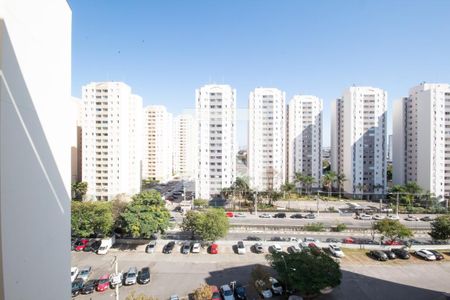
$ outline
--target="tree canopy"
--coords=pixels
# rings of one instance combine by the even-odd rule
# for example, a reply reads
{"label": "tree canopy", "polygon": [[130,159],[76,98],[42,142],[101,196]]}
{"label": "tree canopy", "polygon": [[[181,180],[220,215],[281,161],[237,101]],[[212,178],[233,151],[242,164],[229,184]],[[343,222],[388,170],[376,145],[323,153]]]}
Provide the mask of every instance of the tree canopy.
{"label": "tree canopy", "polygon": [[197,288],[194,292],[194,300],[210,300],[212,297],[213,296],[211,286],[210,286],[207,284],[202,284],[201,286]]}
{"label": "tree canopy", "polygon": [[290,289],[296,289],[305,296],[313,296],[319,294],[322,289],[330,287],[332,288],[340,284],[341,282],[342,275],[339,264],[326,254],[322,252],[313,253],[304,251],[304,252],[288,254],[286,253],[276,253],[266,256],[271,266],[277,271],[283,282],[285,282]]}
{"label": "tree canopy", "polygon": [[431,231],[429,234],[433,239],[438,240],[446,240],[450,239],[450,215],[445,215],[437,217],[434,221],[431,222]]}
{"label": "tree canopy", "polygon": [[201,240],[208,241],[214,241],[226,235],[228,231],[229,227],[229,221],[225,214],[223,209],[214,208],[210,208],[203,211],[188,211],[183,221],[182,226],[183,230],[186,231],[192,232],[193,235],[198,236]]}
{"label": "tree canopy", "polygon": [[72,201],[71,208],[72,211],[71,220],[72,235],[82,237],[88,237],[94,235],[101,235],[105,236],[110,234],[113,228],[114,221],[110,202],[84,202]]}
{"label": "tree canopy", "polygon": [[373,224],[373,229],[377,231],[381,234],[390,238],[391,240],[404,238],[413,236],[411,229],[402,224],[397,220],[382,219],[384,220],[380,220]]}
{"label": "tree canopy", "polygon": [[83,200],[87,192],[88,187],[88,183],[86,182],[80,181],[82,182],[77,182],[73,183],[71,187],[72,189],[72,195],[74,199],[79,200]]}

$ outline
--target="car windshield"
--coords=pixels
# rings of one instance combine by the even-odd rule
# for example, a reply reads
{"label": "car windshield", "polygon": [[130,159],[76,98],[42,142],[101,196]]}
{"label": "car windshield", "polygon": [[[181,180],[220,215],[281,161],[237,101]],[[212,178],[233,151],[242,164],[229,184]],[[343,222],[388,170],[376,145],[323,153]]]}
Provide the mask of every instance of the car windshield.
{"label": "car windshield", "polygon": [[105,278],[106,279],[101,279],[97,282],[100,284],[103,284],[109,282],[109,279]]}
{"label": "car windshield", "polygon": [[220,294],[218,292],[214,292],[212,295],[213,300],[214,299],[218,299],[216,298],[220,299]]}
{"label": "car windshield", "polygon": [[224,296],[231,296],[232,295],[232,291],[230,290],[226,290],[224,291],[223,292]]}
{"label": "car windshield", "polygon": [[338,247],[334,247],[334,250],[336,251],[340,251],[342,250]]}

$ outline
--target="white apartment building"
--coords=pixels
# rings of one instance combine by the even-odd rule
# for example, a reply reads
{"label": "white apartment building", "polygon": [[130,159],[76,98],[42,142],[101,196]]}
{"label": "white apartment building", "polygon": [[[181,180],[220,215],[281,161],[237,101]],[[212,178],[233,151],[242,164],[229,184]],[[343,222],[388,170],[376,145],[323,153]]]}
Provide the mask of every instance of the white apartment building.
{"label": "white apartment building", "polygon": [[144,117],[144,149],[143,172],[143,178],[146,179],[156,180],[160,182],[166,182],[170,180],[173,174],[172,165],[172,126],[173,119],[172,114],[168,112],[165,106],[159,105],[150,105],[145,108]]}
{"label": "white apartment building", "polygon": [[287,163],[288,175],[288,180],[293,183],[296,173],[301,173],[315,178],[316,186],[319,184],[322,174],[322,119],[323,101],[316,96],[306,95],[295,95],[291,100],[288,107],[288,159]]}
{"label": "white apartment building", "polygon": [[93,82],[82,87],[82,170],[82,179],[88,183],[87,199],[111,200],[121,193],[130,196],[140,192],[141,181],[142,141],[142,99],[138,96],[132,94],[129,86],[121,82]]}
{"label": "white apartment building", "polygon": [[81,149],[82,145],[81,141],[82,137],[81,132],[81,99],[72,97],[70,105],[71,105],[71,120],[72,124],[71,133],[72,134],[71,141],[71,184],[81,181]]}
{"label": "white apartment building", "polygon": [[286,120],[285,93],[275,88],[257,88],[249,94],[249,112],[248,160],[249,186],[256,191],[279,190],[285,182],[286,170]]}
{"label": "white apartment building", "polygon": [[196,118],[198,131],[197,144],[198,157],[196,169],[196,189],[195,193],[197,198],[209,199],[211,196],[219,194],[223,188],[230,187],[235,180],[236,174],[236,155],[238,150],[236,142],[236,90],[227,85],[206,85],[196,90]]}
{"label": "white apartment building", "polygon": [[17,0],[0,0],[0,7],[0,275],[0,299],[70,299],[70,280],[69,271],[71,260],[69,246],[71,228],[70,219],[71,148],[74,128],[71,122],[71,10],[66,0],[45,0],[39,1]]}
{"label": "white apartment building", "polygon": [[344,189],[345,193],[382,193],[386,191],[386,127],[387,93],[381,89],[370,87],[350,87],[344,91],[342,98],[337,100],[332,104],[331,137],[331,153],[332,157],[331,168],[334,172],[345,175]]}
{"label": "white apartment building", "polygon": [[410,89],[409,96],[394,103],[393,122],[393,180],[395,184],[404,184],[408,182],[416,182],[425,190],[429,191],[439,197],[450,195],[450,84],[443,84],[422,83]]}
{"label": "white apartment building", "polygon": [[174,120],[173,141],[173,171],[176,177],[183,179],[193,179],[195,174],[196,160],[197,159],[196,152],[197,141],[196,132],[196,124],[195,119],[192,115],[186,114],[178,115]]}

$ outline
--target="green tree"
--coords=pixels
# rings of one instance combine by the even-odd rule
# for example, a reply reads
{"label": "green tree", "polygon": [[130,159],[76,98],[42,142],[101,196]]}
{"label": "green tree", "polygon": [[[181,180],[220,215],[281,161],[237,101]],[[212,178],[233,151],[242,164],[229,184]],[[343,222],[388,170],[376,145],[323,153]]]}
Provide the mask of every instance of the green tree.
{"label": "green tree", "polygon": [[338,186],[339,195],[339,199],[341,197],[341,193],[344,183],[347,179],[346,180],[345,174],[341,173],[340,173],[336,175],[336,182]]}
{"label": "green tree", "polygon": [[290,289],[297,289],[304,296],[309,297],[318,295],[323,288],[333,288],[339,285],[341,282],[342,275],[339,264],[326,254],[322,252],[301,252],[292,254],[282,253],[276,253],[266,256],[269,263],[277,272],[281,278],[282,281],[285,282]]}
{"label": "green tree", "polygon": [[387,169],[386,175],[387,177],[387,181],[392,181],[393,177],[393,166],[392,164],[388,164]]}
{"label": "green tree", "polygon": [[212,291],[211,286],[210,286],[207,284],[202,284],[201,286],[197,288],[194,292],[194,300],[211,300],[212,296]]}
{"label": "green tree", "polygon": [[100,235],[105,236],[111,234],[114,222],[112,211],[110,202],[84,202],[72,201],[71,208],[72,212],[71,219],[72,236],[88,237],[92,235]]}
{"label": "green tree", "polygon": [[88,183],[83,181],[79,181],[81,182],[76,182],[72,184],[72,195],[74,199],[83,201],[87,192],[88,187]]}
{"label": "green tree", "polygon": [[202,199],[194,199],[193,202],[194,206],[199,207],[207,207],[209,204],[208,200]]}
{"label": "green tree", "polygon": [[323,184],[326,188],[328,192],[328,197],[331,197],[331,193],[332,187],[337,177],[336,173],[334,172],[328,172],[322,176],[322,182]]}
{"label": "green tree", "polygon": [[450,215],[443,215],[436,218],[436,219],[431,222],[431,232],[428,234],[435,240],[446,240],[450,239]]}
{"label": "green tree", "polygon": [[164,202],[158,192],[154,190],[146,191],[134,196],[132,201],[127,205],[124,211],[121,215],[123,224],[123,229],[134,237],[148,237],[157,232],[164,233],[169,226],[170,213],[165,207]]}
{"label": "green tree", "polygon": [[384,219],[378,221],[373,224],[373,229],[377,231],[381,234],[385,236],[386,236],[392,240],[410,237],[413,235],[411,229],[402,224],[397,220],[395,220]]}
{"label": "green tree", "polygon": [[251,280],[252,286],[255,286],[255,282],[258,281],[262,281],[264,285],[266,288],[270,288],[271,285],[270,278],[271,277],[268,271],[266,271],[261,265],[257,265],[252,269],[251,274]]}
{"label": "green tree", "polygon": [[281,186],[281,191],[285,193],[284,196],[286,195],[287,193],[289,198],[293,192],[294,193],[296,189],[295,185],[294,183],[286,182],[285,184]]}
{"label": "green tree", "polygon": [[306,176],[305,176],[303,180],[303,183],[306,187],[307,193],[311,194],[312,185],[317,182],[313,176],[308,176],[310,175]]}
{"label": "green tree", "polygon": [[294,182],[295,184],[299,184],[300,186],[299,190],[301,195],[301,192],[304,186],[305,182],[305,175],[304,175],[300,172],[296,172],[294,175]]}
{"label": "green tree", "polygon": [[229,226],[229,221],[225,214],[224,209],[210,208],[202,212],[196,211],[188,211],[183,221],[182,226],[183,230],[190,232],[194,235],[205,241],[214,241],[220,238],[225,236],[228,232]]}

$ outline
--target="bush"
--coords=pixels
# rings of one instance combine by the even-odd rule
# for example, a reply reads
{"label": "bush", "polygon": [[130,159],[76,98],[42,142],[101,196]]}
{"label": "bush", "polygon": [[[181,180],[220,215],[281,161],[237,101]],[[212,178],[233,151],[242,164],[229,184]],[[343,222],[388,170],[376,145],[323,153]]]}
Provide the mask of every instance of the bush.
{"label": "bush", "polygon": [[316,223],[310,223],[304,226],[304,230],[306,231],[317,232],[325,231],[325,228],[323,223],[319,223],[320,222]]}
{"label": "bush", "polygon": [[330,212],[337,212],[337,211],[334,206],[331,206],[330,208],[329,206],[327,210]]}
{"label": "bush", "polygon": [[337,232],[341,232],[346,230],[347,229],[347,225],[343,223],[339,223],[341,224],[335,225],[337,226],[333,228],[333,231]]}

